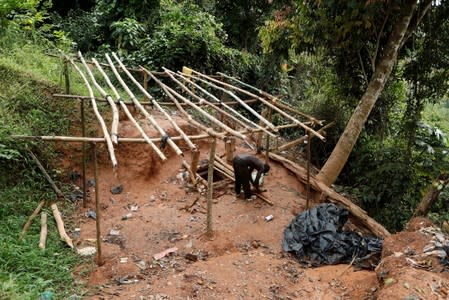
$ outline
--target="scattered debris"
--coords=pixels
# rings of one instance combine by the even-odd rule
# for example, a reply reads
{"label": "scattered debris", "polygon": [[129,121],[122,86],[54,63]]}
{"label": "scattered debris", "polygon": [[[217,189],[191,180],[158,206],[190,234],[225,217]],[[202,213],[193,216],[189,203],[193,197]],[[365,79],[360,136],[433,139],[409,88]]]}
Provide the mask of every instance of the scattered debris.
{"label": "scattered debris", "polygon": [[119,230],[111,229],[109,233],[109,235],[114,236],[118,236],[120,235],[120,231]]}
{"label": "scattered debris", "polygon": [[273,215],[269,215],[265,217],[265,220],[268,222],[272,220],[273,220]]}
{"label": "scattered debris", "polygon": [[123,216],[122,217],[121,219],[123,220],[127,220],[131,218],[132,217],[132,213],[129,213]]}
{"label": "scattered debris", "polygon": [[115,187],[110,190],[112,194],[121,194],[123,190],[123,185],[119,185]]}
{"label": "scattered debris", "polygon": [[153,258],[156,260],[158,260],[164,257],[169,254],[177,251],[178,249],[177,247],[174,247],[167,249],[159,253],[153,255]]}
{"label": "scattered debris", "polygon": [[77,253],[82,256],[91,256],[95,254],[97,252],[96,247],[88,246],[89,247],[79,248],[77,249]]}
{"label": "scattered debris", "polygon": [[147,266],[144,260],[140,260],[136,262],[136,265],[140,268],[138,269],[144,270],[148,267]]}
{"label": "scattered debris", "polygon": [[87,182],[87,186],[90,187],[94,187],[95,185],[95,179],[89,179]]}
{"label": "scattered debris", "polygon": [[120,258],[120,263],[127,263],[128,261],[128,257],[124,257]]}
{"label": "scattered debris", "polygon": [[137,282],[140,280],[133,278],[135,279],[129,278],[132,276],[128,275],[123,276],[125,277],[118,277],[114,280],[120,285],[127,284],[132,284]]}
{"label": "scattered debris", "polygon": [[70,175],[70,178],[72,182],[76,182],[77,181],[81,178],[81,175],[75,170],[73,170]]}
{"label": "scattered debris", "polygon": [[95,220],[96,220],[96,213],[93,211],[89,209],[86,213],[86,217],[91,218]]}
{"label": "scattered debris", "polygon": [[198,255],[193,254],[191,253],[187,253],[185,256],[186,259],[194,262],[197,261],[198,261]]}
{"label": "scattered debris", "polygon": [[75,187],[71,194],[70,195],[70,199],[72,202],[76,202],[78,200],[83,199],[83,193],[78,186],[75,186]]}

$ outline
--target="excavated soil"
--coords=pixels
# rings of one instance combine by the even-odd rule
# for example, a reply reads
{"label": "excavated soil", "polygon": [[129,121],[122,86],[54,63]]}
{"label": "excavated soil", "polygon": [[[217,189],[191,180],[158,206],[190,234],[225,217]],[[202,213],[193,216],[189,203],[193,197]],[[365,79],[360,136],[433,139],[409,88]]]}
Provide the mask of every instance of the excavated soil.
{"label": "excavated soil", "polygon": [[[305,188],[289,171],[272,161],[270,175],[265,178],[266,197],[272,201],[272,206],[258,199],[250,202],[234,198],[232,181],[222,180],[214,191],[212,210],[213,237],[206,236],[206,188],[194,189],[185,181],[180,158],[168,146],[163,150],[169,159],[163,163],[147,144],[121,144],[116,149],[118,168],[114,173],[104,145],[99,147],[99,185],[101,213],[101,232],[103,265],[97,267],[95,255],[76,269],[76,279],[86,283],[88,288],[86,299],[314,299],[445,299],[444,288],[447,284],[447,270],[440,266],[438,270],[410,267],[403,257],[394,256],[399,252],[406,253],[406,247],[414,247],[416,251],[421,251],[427,237],[415,231],[400,233],[387,239],[383,255],[387,257],[375,271],[359,270],[349,265],[324,266],[316,268],[308,268],[280,249],[284,229],[296,215],[305,209]],[[76,239],[77,248],[95,245],[96,233],[96,221],[87,213],[95,210],[94,188],[90,186],[87,207],[80,206],[75,218],[81,234]],[[81,146],[77,145],[70,149],[69,159],[64,161],[64,168],[80,172]],[[123,137],[139,137],[138,133],[130,123],[122,119],[119,135]],[[201,152],[200,160],[207,160],[209,155],[209,140],[202,140],[198,145]],[[195,130],[179,117],[173,116],[187,134],[198,134]],[[238,143],[236,153],[254,153],[243,143]],[[177,135],[166,120],[159,119],[159,123],[172,135]],[[178,143],[185,154],[185,159],[190,163],[190,152],[184,143]],[[172,252],[157,260],[152,256],[168,249]],[[218,142],[217,155],[224,156],[223,142]],[[110,190],[121,185],[122,192],[114,195]],[[159,136],[151,128],[145,128],[150,136]],[[88,179],[93,179],[93,172],[89,167]],[[267,215],[274,215],[271,221],[264,220]],[[431,284],[439,285],[440,289],[436,291]],[[79,178],[74,184],[80,185]]]}

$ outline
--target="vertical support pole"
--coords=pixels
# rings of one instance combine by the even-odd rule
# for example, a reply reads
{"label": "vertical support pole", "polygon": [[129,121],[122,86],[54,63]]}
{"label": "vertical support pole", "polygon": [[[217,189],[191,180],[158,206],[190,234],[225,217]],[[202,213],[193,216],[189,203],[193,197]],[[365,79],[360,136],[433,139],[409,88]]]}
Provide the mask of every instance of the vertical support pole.
{"label": "vertical support pole", "polygon": [[191,164],[190,169],[191,167],[191,172],[195,175],[198,167],[199,162],[200,152],[198,148],[197,148],[193,150],[192,149],[191,156]]}
{"label": "vertical support pole", "polygon": [[232,163],[234,155],[235,139],[234,137],[228,137],[225,141],[226,160],[228,163]]}
{"label": "vertical support pole", "polygon": [[[267,133],[266,138],[266,144],[265,151],[266,149],[265,159],[265,163],[268,163],[269,161],[270,142],[270,137]],[[268,108],[268,113],[267,111],[268,119],[271,123],[272,115],[272,109],[270,108]]]}
{"label": "vertical support pole", "polygon": [[307,211],[309,209],[310,193],[310,168],[311,152],[310,139],[311,141],[310,133],[311,132],[307,131],[307,173],[307,182],[306,201],[306,207]]}
{"label": "vertical support pole", "polygon": [[66,59],[64,59],[63,74],[64,74],[65,82],[65,92],[66,94],[70,94],[70,84],[69,77],[68,60]]}
{"label": "vertical support pole", "polygon": [[214,162],[217,142],[215,136],[212,141],[212,145],[211,146],[209,159],[208,174],[208,185],[207,206],[207,235],[208,237],[212,237],[213,232],[212,231],[212,204],[213,186],[213,182]]}
{"label": "vertical support pole", "polygon": [[97,158],[96,143],[92,143],[93,150],[94,172],[95,188],[96,222],[96,229],[97,251],[97,263],[99,266],[103,265],[102,257],[101,244],[101,228],[100,224],[101,218],[100,203],[99,205],[100,200],[99,189],[98,172],[97,167]]}
{"label": "vertical support pole", "polygon": [[[87,206],[87,188],[86,167],[86,142],[82,141],[82,166],[83,194],[83,207],[86,208]],[[82,129],[82,137],[86,137],[85,126],[85,117],[84,100],[80,98],[81,123]]]}
{"label": "vertical support pole", "polygon": [[[257,153],[261,153],[262,143],[263,136],[263,132],[261,130],[256,136],[256,145]],[[267,108],[266,108],[262,110],[261,115],[261,116],[265,118],[268,112]],[[260,126],[264,126],[262,121],[260,121],[259,124]]]}
{"label": "vertical support pole", "polygon": [[[148,75],[145,71],[141,71],[143,72],[143,86],[146,91],[148,91]],[[144,101],[148,101],[149,100],[144,93]]]}

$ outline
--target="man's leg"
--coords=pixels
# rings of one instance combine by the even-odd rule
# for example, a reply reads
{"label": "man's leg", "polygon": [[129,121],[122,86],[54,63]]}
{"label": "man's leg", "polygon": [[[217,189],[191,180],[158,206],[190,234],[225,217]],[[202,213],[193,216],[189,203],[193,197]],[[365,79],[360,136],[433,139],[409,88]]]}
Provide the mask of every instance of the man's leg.
{"label": "man's leg", "polygon": [[246,169],[243,173],[241,177],[241,183],[242,183],[245,196],[245,199],[250,199],[251,197],[250,177],[250,174],[248,170]]}
{"label": "man's leg", "polygon": [[234,163],[234,167],[235,185],[235,192],[237,196],[240,194],[241,190],[242,181],[240,174],[241,173],[240,169],[238,165]]}

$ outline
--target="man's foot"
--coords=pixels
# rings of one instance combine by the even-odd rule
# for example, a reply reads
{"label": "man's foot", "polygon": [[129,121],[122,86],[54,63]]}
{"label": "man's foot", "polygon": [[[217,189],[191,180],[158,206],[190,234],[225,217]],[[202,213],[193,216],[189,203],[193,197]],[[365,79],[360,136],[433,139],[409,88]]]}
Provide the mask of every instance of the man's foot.
{"label": "man's foot", "polygon": [[251,201],[255,200],[256,198],[257,200],[257,196],[253,195],[249,198],[246,198],[245,200],[250,202]]}

